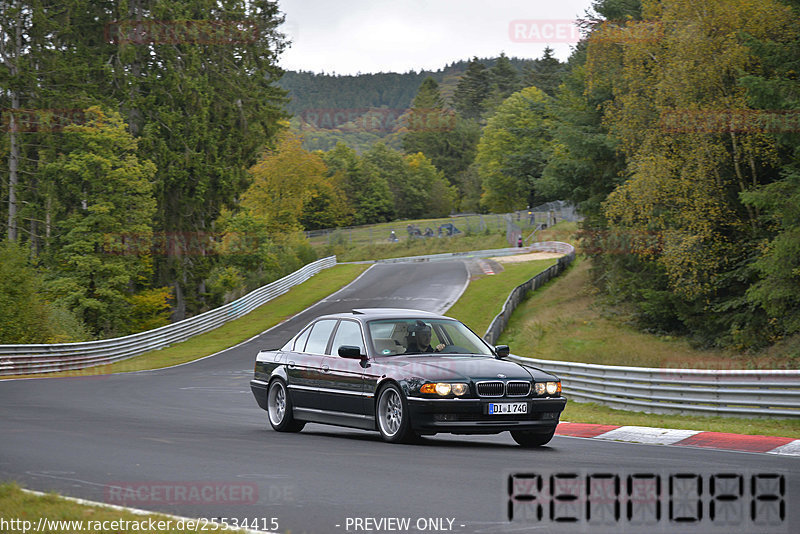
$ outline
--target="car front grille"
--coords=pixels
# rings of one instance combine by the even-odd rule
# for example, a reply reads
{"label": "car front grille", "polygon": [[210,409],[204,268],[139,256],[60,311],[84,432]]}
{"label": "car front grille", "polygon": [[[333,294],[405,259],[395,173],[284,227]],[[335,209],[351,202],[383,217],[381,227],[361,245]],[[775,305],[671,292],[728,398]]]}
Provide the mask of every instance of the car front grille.
{"label": "car front grille", "polygon": [[483,397],[524,397],[528,396],[531,390],[531,383],[526,381],[509,381],[507,382],[499,381],[476,382],[478,396]]}
{"label": "car front grille", "polygon": [[476,384],[477,388],[477,392],[479,396],[484,397],[503,397],[505,390],[505,384],[501,381],[488,381],[486,382],[479,382]]}
{"label": "car front grille", "polygon": [[530,382],[524,381],[509,381],[506,386],[507,395],[510,397],[522,397],[526,396],[530,393],[531,387]]}

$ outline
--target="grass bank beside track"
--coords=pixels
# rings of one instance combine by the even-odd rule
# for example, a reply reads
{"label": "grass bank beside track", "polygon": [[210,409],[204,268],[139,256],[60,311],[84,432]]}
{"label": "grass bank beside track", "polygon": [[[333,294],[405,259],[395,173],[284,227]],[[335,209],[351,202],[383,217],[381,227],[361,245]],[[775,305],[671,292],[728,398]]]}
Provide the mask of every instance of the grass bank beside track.
{"label": "grass bank beside track", "polygon": [[[453,224],[460,232],[455,235],[456,239],[478,235],[500,234],[505,235],[506,221],[503,215],[492,214],[395,221],[383,223],[338,229],[319,235],[313,235],[319,232],[310,232],[313,236],[308,238],[310,243],[316,248],[338,244],[346,244],[357,248],[361,246],[374,243],[391,245],[395,246],[434,240],[438,239],[438,228],[444,224]],[[411,238],[407,230],[408,224],[417,227],[422,233],[429,227],[434,233],[434,238]],[[536,226],[530,224],[530,219],[526,217],[513,220],[527,234]],[[393,230],[399,243],[389,243],[389,236]],[[537,214],[541,223],[541,217],[545,214]]]}
{"label": "grass bank beside track", "polygon": [[[177,518],[162,515],[155,513],[143,515],[124,510],[79,503],[56,494],[38,495],[22,491],[19,486],[13,483],[0,484],[0,517],[7,523],[1,532],[34,532],[39,526],[39,518],[47,521],[38,532],[47,533],[72,533],[82,531],[98,533],[131,534],[197,534],[197,532],[243,532],[234,529],[226,530],[225,526],[197,519],[191,529],[185,522],[180,529]],[[150,523],[164,527],[171,528],[148,528]],[[94,526],[101,526],[101,528],[88,528]]]}
{"label": "grass bank beside track", "polygon": [[401,241],[397,243],[368,243],[353,245],[336,245],[315,247],[321,257],[336,255],[339,262],[360,261],[457,252],[467,252],[477,250],[506,248],[510,246],[503,234],[494,233],[448,237],[432,237]]}
{"label": "grass bank beside track", "polygon": [[192,361],[231,347],[256,335],[293,316],[348,284],[369,267],[368,265],[340,264],[321,272],[282,295],[255,309],[245,316],[227,323],[209,332],[195,336],[183,342],[111,364],[54,373],[26,375],[2,378],[73,376],[87,376],[162,368]]}
{"label": "grass bank beside track", "polygon": [[502,272],[489,276],[484,276],[471,281],[467,289],[455,304],[445,313],[449,316],[456,318],[463,322],[481,336],[485,332],[496,315],[501,311],[503,303],[514,288],[529,280],[555,263],[556,260],[538,260],[516,263],[504,263]]}

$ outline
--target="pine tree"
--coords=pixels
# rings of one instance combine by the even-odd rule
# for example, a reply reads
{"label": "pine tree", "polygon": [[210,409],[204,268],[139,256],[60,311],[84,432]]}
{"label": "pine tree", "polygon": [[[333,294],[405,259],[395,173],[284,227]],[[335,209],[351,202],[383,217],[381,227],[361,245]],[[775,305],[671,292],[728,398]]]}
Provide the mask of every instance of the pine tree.
{"label": "pine tree", "polygon": [[404,152],[409,155],[420,153],[425,155],[438,170],[442,171],[450,185],[460,184],[460,176],[474,160],[478,140],[480,136],[480,129],[476,121],[463,119],[445,107],[436,82],[431,78],[427,78],[421,85],[409,115],[409,125],[418,125],[418,128],[411,128],[403,135],[402,144]]}
{"label": "pine tree", "polygon": [[512,94],[520,89],[520,79],[519,74],[505,54],[501,53],[493,67],[489,69],[489,73],[493,92],[498,97],[499,101],[505,100]]}
{"label": "pine tree", "polygon": [[481,118],[485,108],[485,101],[489,96],[491,89],[491,83],[489,73],[485,65],[479,61],[475,56],[470,62],[466,71],[459,81],[454,94],[453,103],[456,110],[463,118],[477,120]]}
{"label": "pine tree", "polygon": [[542,57],[533,61],[525,67],[523,74],[523,84],[526,86],[534,86],[551,96],[555,96],[556,91],[561,82],[567,67],[553,56],[553,49],[548,46],[545,49]]}
{"label": "pine tree", "polygon": [[[209,0],[155,0],[145,5],[133,2],[126,16],[132,19],[172,20],[216,20],[228,22],[230,32],[234,22],[246,20],[258,30],[237,41],[222,44],[212,41],[158,42],[148,46],[119,42],[113,56],[118,98],[129,111],[131,131],[141,134],[140,153],[156,163],[155,192],[158,206],[155,218],[158,232],[167,237],[166,255],[155,258],[158,285],[172,284],[176,300],[174,318],[180,319],[201,309],[204,281],[213,265],[208,241],[198,237],[211,233],[213,224],[224,208],[235,206],[238,197],[248,186],[247,169],[255,164],[259,151],[274,138],[279,129],[285,93],[273,84],[283,72],[276,66],[277,56],[285,45],[277,28],[282,19],[276,3],[266,0],[226,2],[222,4]],[[195,243],[190,252],[184,242],[187,238]]]}

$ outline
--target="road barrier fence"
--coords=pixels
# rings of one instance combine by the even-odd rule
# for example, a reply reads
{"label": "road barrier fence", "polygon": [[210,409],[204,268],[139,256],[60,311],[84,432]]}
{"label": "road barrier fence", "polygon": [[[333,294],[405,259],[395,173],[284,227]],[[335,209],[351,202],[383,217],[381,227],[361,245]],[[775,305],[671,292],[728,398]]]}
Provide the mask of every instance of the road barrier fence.
{"label": "road barrier fence", "polygon": [[537,359],[512,356],[515,361],[545,369],[560,377],[565,397],[581,402],[594,402],[620,409],[653,413],[750,417],[774,417],[789,418],[800,417],[800,370],[718,370],[651,368],[601,365]]}
{"label": "road barrier fence", "polygon": [[238,299],[220,307],[163,327],[118,338],[74,343],[42,344],[0,345],[0,376],[42,373],[77,369],[114,362],[183,341],[195,335],[208,332],[227,322],[241,317],[268,301],[281,295],[323,270],[336,265],[336,256],[331,256],[311,263],[276,281],[257,289]]}

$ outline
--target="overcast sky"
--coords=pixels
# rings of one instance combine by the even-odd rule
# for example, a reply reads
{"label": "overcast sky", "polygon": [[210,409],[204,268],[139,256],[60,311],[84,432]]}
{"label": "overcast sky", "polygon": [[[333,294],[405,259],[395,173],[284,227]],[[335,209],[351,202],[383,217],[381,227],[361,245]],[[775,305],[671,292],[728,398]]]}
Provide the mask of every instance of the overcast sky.
{"label": "overcast sky", "polygon": [[404,72],[423,69],[437,70],[450,62],[473,57],[494,57],[503,52],[509,57],[538,58],[547,44],[554,48],[559,59],[566,59],[577,36],[570,22],[584,16],[592,0],[278,0],[286,19],[283,29],[293,44],[283,53],[280,64],[284,69],[343,74],[375,72]]}

